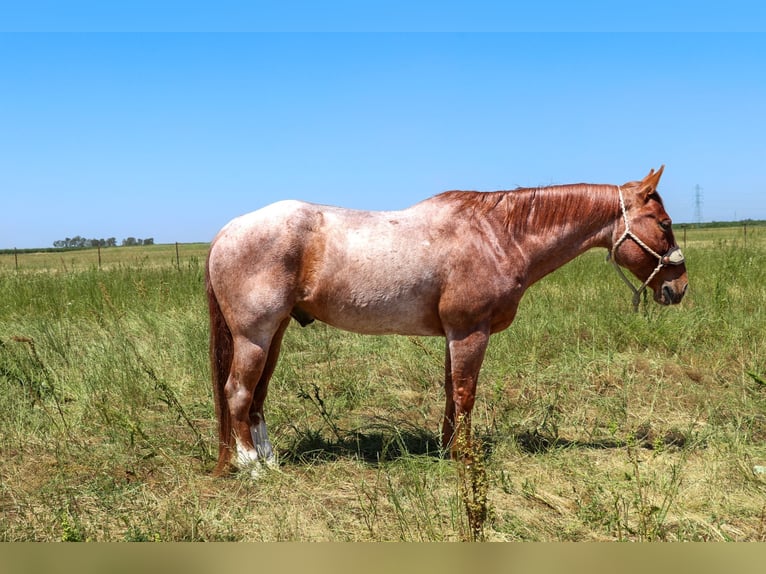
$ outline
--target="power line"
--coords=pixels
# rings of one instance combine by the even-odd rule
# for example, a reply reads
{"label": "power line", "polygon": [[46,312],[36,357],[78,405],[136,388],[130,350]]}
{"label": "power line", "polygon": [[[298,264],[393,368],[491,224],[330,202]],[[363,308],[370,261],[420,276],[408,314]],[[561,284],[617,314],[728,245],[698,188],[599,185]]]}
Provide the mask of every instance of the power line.
{"label": "power line", "polygon": [[703,202],[702,193],[702,189],[698,183],[695,187],[695,220],[698,225],[702,223],[703,216],[702,213],[702,206]]}

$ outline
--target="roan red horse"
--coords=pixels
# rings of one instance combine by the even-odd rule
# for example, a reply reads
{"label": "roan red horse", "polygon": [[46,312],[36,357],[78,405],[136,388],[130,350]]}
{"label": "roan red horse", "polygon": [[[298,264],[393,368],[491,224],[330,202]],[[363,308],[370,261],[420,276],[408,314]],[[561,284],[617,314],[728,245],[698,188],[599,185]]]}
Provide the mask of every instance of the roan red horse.
{"label": "roan red horse", "polygon": [[214,474],[228,473],[233,464],[257,476],[262,466],[277,464],[267,432],[263,408],[270,379],[277,363],[281,342],[291,316],[304,326],[315,319],[345,330],[367,334],[394,334],[446,337],[445,385],[446,405],[442,428],[442,444],[456,456],[455,438],[458,431],[468,434],[479,372],[491,334],[507,329],[514,319],[520,299],[530,285],[592,247],[606,247],[613,262],[628,269],[644,284],[634,289],[634,304],[647,286],[654,291],[654,300],[663,305],[680,302],[688,286],[683,255],[675,242],[670,219],[656,190],[663,167],[642,179],[619,186],[579,184],[490,192],[453,191],[440,194],[401,211],[379,212],[358,211],[285,200],[233,220],[220,231],[210,247],[206,272],[211,327],[210,346],[214,395],[219,428],[219,458]]}

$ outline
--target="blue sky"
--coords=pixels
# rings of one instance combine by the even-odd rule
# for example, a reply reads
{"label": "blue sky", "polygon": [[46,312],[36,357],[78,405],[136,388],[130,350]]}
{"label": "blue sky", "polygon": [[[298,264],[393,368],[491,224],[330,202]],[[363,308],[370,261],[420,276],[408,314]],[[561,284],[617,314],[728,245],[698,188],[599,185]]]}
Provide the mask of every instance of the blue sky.
{"label": "blue sky", "polygon": [[[153,237],[156,242],[207,241],[232,217],[280,199],[293,198],[365,209],[399,209],[446,189],[486,190],[576,182],[621,183],[642,177],[652,168],[667,165],[660,189],[675,222],[695,221],[695,185],[701,186],[703,220],[766,219],[766,35],[759,33],[690,33],[664,30],[671,25],[645,25],[649,32],[608,32],[624,20],[608,15],[590,26],[583,17],[569,28],[601,30],[570,33],[560,13],[543,27],[553,32],[486,32],[498,26],[489,8],[463,20],[455,2],[435,21],[424,8],[412,11],[421,29],[475,29],[479,32],[379,32],[394,27],[383,2],[370,2],[372,19],[346,10],[347,21],[325,21],[315,8],[292,20],[282,13],[271,27],[241,19],[205,19],[202,11],[172,25],[172,9],[143,12],[155,16],[155,25],[139,25],[141,12],[101,11],[94,21],[75,17],[110,3],[74,2],[78,10],[48,20],[19,12],[0,18],[0,247],[44,247],[66,237]],[[710,29],[750,29],[753,19],[711,21]],[[226,1],[234,15],[242,2]],[[224,30],[220,33],[182,31],[198,29]],[[332,32],[333,27],[361,32]]]}

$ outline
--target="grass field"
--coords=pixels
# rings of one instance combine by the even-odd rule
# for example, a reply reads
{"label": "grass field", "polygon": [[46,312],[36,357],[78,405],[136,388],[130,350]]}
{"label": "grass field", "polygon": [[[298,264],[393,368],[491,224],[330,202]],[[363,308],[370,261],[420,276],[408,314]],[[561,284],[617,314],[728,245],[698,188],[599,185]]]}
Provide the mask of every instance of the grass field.
{"label": "grass field", "polygon": [[473,469],[440,458],[437,445],[443,400],[443,340],[426,338],[358,336],[317,324],[289,328],[266,406],[272,438],[280,457],[280,469],[255,482],[243,477],[212,479],[216,436],[207,354],[207,312],[203,292],[204,245],[170,245],[103,249],[100,269],[96,250],[18,255],[0,256],[0,541],[180,541],[184,540],[487,541],[766,541],[766,227],[752,227],[745,238],[741,228],[688,229],[685,249],[691,289],[681,306],[664,309],[650,302],[633,314],[628,291],[598,251],[587,253],[528,290],[512,328],[493,337],[480,378],[473,428],[482,445]]}

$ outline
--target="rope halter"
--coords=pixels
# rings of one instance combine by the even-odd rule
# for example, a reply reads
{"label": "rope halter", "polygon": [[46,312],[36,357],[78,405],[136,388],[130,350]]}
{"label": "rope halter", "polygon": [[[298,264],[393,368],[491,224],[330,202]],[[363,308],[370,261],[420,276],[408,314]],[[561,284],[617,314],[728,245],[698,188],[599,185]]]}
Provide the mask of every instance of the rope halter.
{"label": "rope halter", "polygon": [[[685,263],[685,258],[680,248],[676,245],[672,247],[663,255],[658,254],[631,231],[624,200],[622,189],[618,186],[620,206],[625,226],[625,230],[618,240],[616,241],[607,257],[612,263],[620,276],[633,293],[633,303],[634,311],[638,311],[641,295],[646,289],[648,285],[661,269],[667,265],[677,266]],[[632,239],[638,245],[658,260],[657,265],[649,276],[640,287],[636,288],[621,268],[616,262],[615,258],[616,252],[620,245],[629,238]]]}

